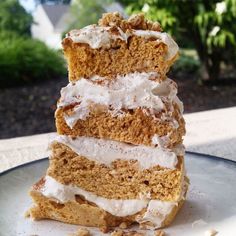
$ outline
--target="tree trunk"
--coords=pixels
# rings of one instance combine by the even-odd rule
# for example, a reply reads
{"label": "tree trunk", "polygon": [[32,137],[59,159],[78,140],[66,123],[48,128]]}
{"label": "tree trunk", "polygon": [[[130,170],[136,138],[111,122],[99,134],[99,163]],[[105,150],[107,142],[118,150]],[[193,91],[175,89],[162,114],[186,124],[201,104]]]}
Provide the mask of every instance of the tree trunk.
{"label": "tree trunk", "polygon": [[219,50],[216,48],[211,49],[213,50],[211,54],[207,53],[208,50],[205,45],[204,45],[199,41],[201,40],[195,40],[196,45],[196,49],[201,63],[201,68],[200,73],[202,81],[203,80],[216,80],[219,78],[220,72],[220,64],[222,57]]}
{"label": "tree trunk", "polygon": [[222,56],[221,55],[223,54],[218,53],[218,49],[214,49],[214,50],[210,58],[211,58],[211,65],[210,63],[209,71],[210,79],[214,79],[215,80],[219,79],[220,73],[220,65],[222,60]]}
{"label": "tree trunk", "polygon": [[205,56],[205,58],[202,58],[201,61],[202,66],[201,71],[201,76],[203,80],[215,80],[219,79],[220,71],[220,67],[221,57],[217,51],[214,51],[210,54]]}

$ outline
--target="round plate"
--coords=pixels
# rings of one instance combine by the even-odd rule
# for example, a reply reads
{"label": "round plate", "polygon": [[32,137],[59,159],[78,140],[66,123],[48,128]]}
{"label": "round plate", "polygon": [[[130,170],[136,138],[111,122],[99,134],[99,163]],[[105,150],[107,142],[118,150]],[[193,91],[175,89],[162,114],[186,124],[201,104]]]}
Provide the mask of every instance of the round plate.
{"label": "round plate", "polygon": [[[174,221],[172,225],[164,230],[169,236],[203,236],[209,230],[213,229],[219,232],[219,236],[236,236],[236,162],[230,161],[215,157],[200,154],[190,153],[186,153],[186,165],[187,173],[191,183],[186,202]],[[17,167],[5,172],[0,175],[0,235],[7,236],[25,235],[50,236],[66,236],[77,231],[79,226],[71,225],[49,220],[36,221],[34,222],[28,218],[24,218],[24,213],[32,204],[30,198],[27,193],[30,187],[43,175],[44,175],[48,165],[48,159],[33,162]],[[105,235],[95,229],[90,230],[97,233],[92,235]],[[153,232],[148,231],[146,235],[153,235]]]}

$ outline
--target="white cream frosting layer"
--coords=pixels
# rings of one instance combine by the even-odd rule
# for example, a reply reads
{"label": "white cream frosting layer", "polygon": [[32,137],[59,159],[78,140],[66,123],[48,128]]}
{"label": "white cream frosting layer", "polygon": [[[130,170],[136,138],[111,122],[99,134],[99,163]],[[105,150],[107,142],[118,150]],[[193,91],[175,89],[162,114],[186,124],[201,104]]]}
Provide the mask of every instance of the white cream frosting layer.
{"label": "white cream frosting layer", "polygon": [[119,34],[113,34],[109,32],[109,31],[111,27],[103,27],[95,25],[90,25],[78,30],[74,30],[70,31],[67,37],[71,38],[74,42],[79,43],[84,43],[89,44],[90,47],[94,49],[104,47],[110,47],[112,41],[115,40],[120,39],[124,41],[127,41],[127,36],[119,27]]}
{"label": "white cream frosting layer", "polygon": [[150,200],[146,211],[144,215],[139,219],[139,223],[142,223],[149,222],[153,223],[155,227],[160,227],[161,225],[161,224],[168,214],[170,214],[174,207],[178,205],[178,202],[173,202],[154,200]]}
{"label": "white cream frosting layer", "polygon": [[111,46],[111,42],[114,40],[120,39],[127,42],[127,41],[130,36],[135,35],[146,38],[156,38],[157,41],[162,42],[167,45],[168,49],[167,55],[166,56],[166,60],[170,60],[176,56],[178,52],[179,49],[177,44],[176,43],[168,33],[148,30],[136,30],[128,31],[128,33],[123,32],[118,26],[117,28],[119,32],[120,33],[116,34],[115,34],[110,31],[111,27],[103,27],[95,25],[91,25],[79,30],[72,30],[67,36],[67,37],[72,39],[74,42],[79,43],[83,43],[88,44],[91,48],[95,49],[103,47],[109,47]]}
{"label": "white cream frosting layer", "polygon": [[141,223],[146,222],[150,222],[156,227],[160,227],[162,223],[166,217],[179,202],[165,202],[157,200],[143,199],[121,200],[109,199],[98,196],[90,192],[84,190],[78,187],[75,187],[71,185],[64,185],[58,182],[50,176],[46,176],[44,186],[41,190],[41,192],[44,196],[55,199],[62,203],[70,201],[75,201],[75,195],[82,195],[87,201],[95,203],[99,207],[113,215],[119,217],[123,217],[135,214],[141,211],[142,209],[147,208],[146,212],[143,216],[139,215],[137,217],[137,221]]}
{"label": "white cream frosting layer", "polygon": [[70,83],[61,90],[61,98],[58,104],[59,107],[62,107],[78,103],[79,105],[75,106],[73,114],[64,117],[68,125],[72,128],[78,119],[86,119],[90,112],[89,106],[94,103],[104,105],[111,108],[112,115],[121,115],[122,113],[121,108],[130,109],[134,109],[139,107],[143,108],[147,108],[155,112],[162,111],[165,107],[165,103],[169,103],[176,101],[182,111],[182,104],[177,97],[177,87],[173,80],[167,78],[166,80],[159,82],[149,79],[158,76],[156,72],[148,72],[150,73],[142,72],[135,72],[123,76],[119,74],[114,81],[107,83],[101,85],[93,82],[94,80],[104,81],[104,78],[99,76],[94,76],[89,80],[82,78],[74,83]]}
{"label": "white cream frosting layer", "polygon": [[159,166],[171,169],[175,169],[178,162],[177,155],[184,155],[184,149],[183,145],[180,145],[173,150],[168,149],[159,147],[151,147],[140,145],[137,146],[111,140],[100,139],[91,137],[78,137],[75,139],[73,139],[68,136],[60,135],[55,138],[55,141],[62,143],[66,145],[79,155],[83,156],[87,158],[100,164],[104,164],[109,167],[115,160],[137,160],[140,168],[143,169],[148,169],[155,166],[159,165]]}
{"label": "white cream frosting layer", "polygon": [[157,145],[159,147],[166,148],[170,142],[170,140],[169,135],[161,136],[161,137],[156,134],[152,137],[152,143],[155,147]]}

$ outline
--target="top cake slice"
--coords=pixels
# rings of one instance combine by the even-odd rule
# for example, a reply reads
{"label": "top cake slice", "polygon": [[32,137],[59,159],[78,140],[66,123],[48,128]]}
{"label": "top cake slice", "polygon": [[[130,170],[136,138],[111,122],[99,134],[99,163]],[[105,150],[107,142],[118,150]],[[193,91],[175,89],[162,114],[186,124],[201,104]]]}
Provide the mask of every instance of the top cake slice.
{"label": "top cake slice", "polygon": [[91,25],[79,30],[72,30],[63,41],[64,52],[68,62],[69,76],[69,81],[76,81],[82,78],[88,79],[95,75],[101,76],[110,79],[117,75],[124,75],[128,73],[139,72],[158,72],[160,80],[164,80],[166,74],[178,55],[178,47],[174,40],[166,33],[161,31],[159,23],[145,20],[142,14],[136,15],[126,20],[118,13],[108,13],[104,14],[98,25]]}

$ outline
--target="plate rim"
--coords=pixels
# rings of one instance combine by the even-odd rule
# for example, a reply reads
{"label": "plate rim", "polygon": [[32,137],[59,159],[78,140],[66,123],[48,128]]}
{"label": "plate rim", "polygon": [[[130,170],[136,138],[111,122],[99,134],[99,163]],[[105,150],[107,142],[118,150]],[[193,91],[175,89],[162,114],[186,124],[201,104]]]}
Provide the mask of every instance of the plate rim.
{"label": "plate rim", "polygon": [[[186,154],[196,155],[197,156],[215,160],[218,161],[226,162],[232,164],[236,166],[236,161],[229,159],[228,159],[221,157],[208,154],[200,153],[198,152],[186,151]],[[0,177],[8,173],[17,169],[19,169],[26,166],[29,166],[36,163],[42,162],[49,159],[49,157],[46,157],[41,159],[35,160],[21,164],[11,168],[4,171],[0,172]]]}
{"label": "plate rim", "polygon": [[0,173],[0,177],[6,174],[8,174],[8,173],[17,169],[19,169],[26,166],[29,166],[36,163],[42,162],[49,159],[49,157],[45,157],[37,160],[30,161],[16,166],[8,169],[1,172]]}
{"label": "plate rim", "polygon": [[203,158],[213,159],[217,161],[221,161],[230,163],[231,164],[236,165],[236,160],[226,159],[226,158],[213,155],[209,154],[202,153],[200,152],[186,151],[187,154],[192,154],[198,156],[205,157]]}

